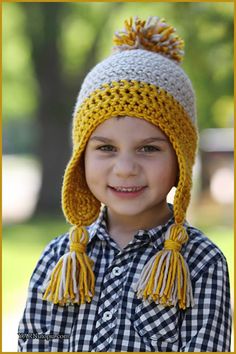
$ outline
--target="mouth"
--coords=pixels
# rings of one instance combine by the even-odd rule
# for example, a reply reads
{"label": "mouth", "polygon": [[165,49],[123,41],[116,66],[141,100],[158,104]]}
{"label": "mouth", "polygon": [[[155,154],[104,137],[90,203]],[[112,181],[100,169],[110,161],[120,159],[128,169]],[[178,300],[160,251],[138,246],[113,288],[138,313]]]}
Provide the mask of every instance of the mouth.
{"label": "mouth", "polygon": [[122,186],[108,186],[108,187],[113,193],[114,194],[119,197],[135,197],[139,196],[143,192],[146,187],[147,186],[126,186],[128,187]]}
{"label": "mouth", "polygon": [[118,186],[116,187],[108,186],[118,192],[135,192],[139,191],[145,187],[142,186],[134,186],[126,187]]}

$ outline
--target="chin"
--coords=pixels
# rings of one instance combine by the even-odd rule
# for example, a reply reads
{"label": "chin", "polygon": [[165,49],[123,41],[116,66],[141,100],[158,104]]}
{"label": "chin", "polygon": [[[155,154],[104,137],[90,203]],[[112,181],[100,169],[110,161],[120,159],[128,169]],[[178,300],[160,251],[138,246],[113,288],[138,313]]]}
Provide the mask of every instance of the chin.
{"label": "chin", "polygon": [[118,208],[117,207],[115,208],[111,206],[107,205],[110,210],[114,213],[120,215],[134,217],[132,216],[136,216],[144,212],[145,212],[145,210],[137,208],[131,208],[130,206]]}

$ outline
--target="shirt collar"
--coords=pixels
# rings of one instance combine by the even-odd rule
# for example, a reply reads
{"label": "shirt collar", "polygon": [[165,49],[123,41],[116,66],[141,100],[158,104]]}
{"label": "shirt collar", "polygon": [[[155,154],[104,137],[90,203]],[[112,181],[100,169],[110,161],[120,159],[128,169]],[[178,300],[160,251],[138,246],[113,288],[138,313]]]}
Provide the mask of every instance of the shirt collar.
{"label": "shirt collar", "polygon": [[[172,204],[168,203],[168,207],[171,209],[172,215],[168,221],[164,224],[158,225],[153,228],[144,230],[140,230],[134,235],[134,239],[135,239],[139,242],[146,242],[150,241],[155,248],[159,248],[163,243],[165,239],[165,234],[168,228],[174,223],[173,208]],[[111,240],[107,228],[107,207],[102,204],[100,210],[99,216],[94,223],[87,227],[90,237],[90,242],[96,237],[102,240]],[[187,221],[185,221],[184,226],[188,225]]]}
{"label": "shirt collar", "polygon": [[93,240],[95,236],[97,236],[101,239],[104,239],[104,234],[108,234],[107,227],[107,209],[105,205],[101,204],[99,215],[97,219],[96,219],[94,223],[87,227],[89,233],[90,239],[91,242]]}

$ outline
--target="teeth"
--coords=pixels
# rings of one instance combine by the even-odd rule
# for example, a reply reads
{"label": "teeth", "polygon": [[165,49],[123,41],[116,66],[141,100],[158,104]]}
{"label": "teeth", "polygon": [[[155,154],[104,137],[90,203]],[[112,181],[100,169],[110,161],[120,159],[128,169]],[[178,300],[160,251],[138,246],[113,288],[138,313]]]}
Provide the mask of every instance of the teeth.
{"label": "teeth", "polygon": [[138,191],[142,189],[142,187],[132,187],[128,188],[122,187],[115,187],[113,188],[117,191],[124,192],[134,192]]}

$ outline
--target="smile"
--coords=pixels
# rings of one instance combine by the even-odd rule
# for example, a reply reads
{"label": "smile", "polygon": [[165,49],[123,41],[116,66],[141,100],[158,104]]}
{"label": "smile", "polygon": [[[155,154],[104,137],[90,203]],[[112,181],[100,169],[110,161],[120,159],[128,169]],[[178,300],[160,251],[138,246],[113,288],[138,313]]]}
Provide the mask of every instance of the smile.
{"label": "smile", "polygon": [[146,188],[146,186],[128,186],[130,187],[118,186],[114,187],[108,186],[109,189],[115,197],[125,199],[133,199],[137,198],[143,194]]}
{"label": "smile", "polygon": [[122,187],[118,186],[120,187],[109,187],[119,192],[137,192],[143,189],[144,187],[141,186],[137,187]]}

